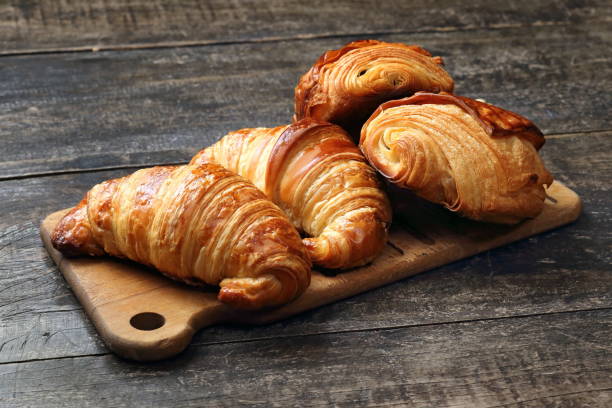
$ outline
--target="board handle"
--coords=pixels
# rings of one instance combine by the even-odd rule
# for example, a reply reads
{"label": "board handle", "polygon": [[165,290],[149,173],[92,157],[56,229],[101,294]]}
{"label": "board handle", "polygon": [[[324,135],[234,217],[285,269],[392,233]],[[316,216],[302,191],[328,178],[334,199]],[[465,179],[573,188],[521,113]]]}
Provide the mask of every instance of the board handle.
{"label": "board handle", "polygon": [[96,307],[92,312],[92,320],[109,348],[114,352],[125,358],[140,361],[154,361],[170,357],[183,351],[189,344],[195,332],[203,327],[215,324],[223,320],[227,313],[227,307],[216,300],[214,294],[198,292],[187,293],[182,289],[171,286],[164,286],[151,291]]}
{"label": "board handle", "polygon": [[106,344],[115,353],[125,358],[140,361],[155,361],[173,356],[184,350],[190,342],[195,332],[201,328],[227,320],[232,311],[216,299],[216,292],[207,292],[199,288],[191,288],[171,280],[134,263],[121,261],[111,258],[65,258],[51,245],[51,233],[67,210],[63,210],[52,214],[43,220],[40,231],[43,242],[50,255],[60,268],[65,278]]}

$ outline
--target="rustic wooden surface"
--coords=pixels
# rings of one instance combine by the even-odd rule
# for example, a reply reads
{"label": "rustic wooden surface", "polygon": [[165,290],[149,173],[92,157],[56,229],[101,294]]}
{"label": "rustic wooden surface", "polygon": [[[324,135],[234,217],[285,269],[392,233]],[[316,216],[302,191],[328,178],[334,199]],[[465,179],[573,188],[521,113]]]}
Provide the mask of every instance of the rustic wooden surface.
{"label": "rustic wooden surface", "polygon": [[87,2],[42,0],[36,2],[12,0],[0,3],[0,55],[66,51],[83,51],[133,48],[192,46],[236,42],[253,42],[276,41],[284,39],[329,37],[345,35],[378,35],[388,33],[442,32],[506,27],[528,27],[532,25],[560,25],[583,21],[586,17],[591,21],[606,22],[612,15],[612,11],[607,0],[567,2],[556,0],[545,0],[538,2],[519,0],[491,5],[485,0],[476,0],[465,4],[450,0],[436,1],[436,8],[426,7],[420,0],[391,0],[375,3],[368,0],[313,0],[306,5],[299,0],[237,1],[215,0],[185,0],[175,1],[153,0],[92,0]]}
{"label": "rustic wooden surface", "polygon": [[255,312],[235,311],[217,300],[215,291],[199,289],[175,282],[143,266],[106,257],[65,257],[52,246],[51,239],[52,233],[68,210],[60,210],[49,215],[41,222],[40,235],[46,248],[108,348],[120,356],[135,361],[156,361],[175,356],[190,343],[195,331],[220,323],[262,324],[278,321],[321,306],[326,305],[465,258],[566,225],[575,221],[581,213],[582,205],[580,198],[563,184],[555,181],[546,191],[547,197],[542,211],[537,217],[514,226],[494,226],[460,218],[438,206],[414,206],[398,214],[390,231],[387,245],[377,259],[365,266],[338,273],[328,274],[313,270],[309,287],[298,299],[275,309]]}
{"label": "rustic wooden surface", "polygon": [[[359,37],[285,41],[270,43],[243,43],[197,47],[89,53],[40,54],[2,58],[4,81],[0,82],[0,103],[3,125],[0,129],[4,152],[0,159],[0,179],[31,175],[55,174],[61,172],[188,161],[193,154],[230,131],[245,127],[280,125],[289,122],[292,112],[294,87],[299,77],[323,51]],[[378,35],[378,39],[419,43],[447,59],[447,67],[457,82],[456,92],[472,97],[477,97],[529,116],[548,134],[608,130],[610,104],[609,94],[602,90],[612,88],[612,66],[601,52],[612,48],[609,25],[595,21],[587,25],[519,27],[484,30],[386,35]]]}
{"label": "rustic wooden surface", "polygon": [[[0,3],[0,203],[0,407],[51,406],[359,406],[382,405],[436,407],[612,407],[612,228],[610,196],[612,137],[612,48],[611,9],[609,1],[436,2],[404,1],[315,2],[161,1],[12,1]],[[544,129],[548,139],[542,153],[549,169],[584,199],[584,213],[576,223],[274,324],[259,327],[219,326],[198,332],[184,354],[159,364],[134,364],[109,354],[40,242],[37,225],[47,213],[75,204],[92,184],[148,164],[181,162],[228,130],[244,126],[281,124],[289,119],[292,88],[299,74],[325,49],[353,39],[367,37],[423,44],[445,58],[462,94],[478,96],[529,116]]]}

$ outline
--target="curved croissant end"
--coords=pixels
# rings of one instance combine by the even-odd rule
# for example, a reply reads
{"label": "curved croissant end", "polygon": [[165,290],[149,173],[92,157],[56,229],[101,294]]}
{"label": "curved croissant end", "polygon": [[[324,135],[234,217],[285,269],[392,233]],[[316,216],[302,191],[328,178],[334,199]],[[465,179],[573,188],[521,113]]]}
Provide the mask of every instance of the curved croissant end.
{"label": "curved croissant end", "polygon": [[357,209],[337,218],[323,230],[321,234],[314,238],[305,238],[303,241],[314,262],[328,268],[345,268],[362,265],[374,259],[382,250],[387,238],[387,226],[390,220],[381,223],[380,216],[371,208],[366,207],[361,209]]}
{"label": "curved croissant end", "polygon": [[215,164],[205,164],[196,166],[158,167],[140,170],[127,177],[104,182],[93,187],[82,202],[62,219],[53,233],[52,240],[55,247],[67,255],[110,255],[130,259],[155,268],[171,278],[193,284],[221,285],[219,300],[237,308],[255,309],[283,304],[295,298],[305,290],[310,281],[310,261],[297,231],[279,208],[267,199],[264,194],[246,180]]}
{"label": "curved croissant end", "polygon": [[516,223],[523,219],[537,216],[542,210],[545,197],[544,187],[552,183],[552,176],[545,168],[537,152],[544,142],[543,134],[530,121],[516,114],[473,99],[446,94],[418,93],[411,97],[384,103],[376,110],[362,128],[360,147],[372,165],[394,184],[412,190],[425,199],[442,204],[451,210],[473,219],[508,224]]}
{"label": "curved croissant end", "polygon": [[66,213],[51,235],[51,239],[54,247],[65,255],[70,256],[86,255],[93,256],[101,256],[105,254],[104,250],[98,244],[94,239],[91,232],[91,228],[87,216],[87,196],[79,204]]}
{"label": "curved croissant end", "polygon": [[291,268],[284,269],[279,265],[276,270],[271,264],[271,273],[253,278],[249,277],[229,278],[222,280],[220,284],[219,300],[225,303],[234,305],[235,308],[252,309],[258,309],[270,305],[279,305],[287,302],[303,291],[298,285],[299,280],[296,279]]}
{"label": "curved croissant end", "polygon": [[352,42],[337,50],[331,50],[324,53],[307,73],[303,75],[295,89],[295,110],[294,121],[307,117],[339,124],[347,129],[358,128],[381,102],[411,95],[418,91],[427,91],[434,92],[445,91],[452,92],[454,85],[453,80],[441,66],[443,62],[441,57],[432,57],[429,52],[418,46],[411,46],[399,43],[390,43],[370,40]]}
{"label": "curved croissant end", "polygon": [[332,124],[307,119],[288,126],[273,128],[244,129],[227,135],[214,145],[200,152],[192,159],[192,163],[216,162],[250,180],[285,211],[296,227],[312,237],[303,239],[313,263],[328,268],[348,268],[368,263],[378,255],[384,246],[391,217],[390,205],[375,172],[367,163],[364,157],[345,131]]}

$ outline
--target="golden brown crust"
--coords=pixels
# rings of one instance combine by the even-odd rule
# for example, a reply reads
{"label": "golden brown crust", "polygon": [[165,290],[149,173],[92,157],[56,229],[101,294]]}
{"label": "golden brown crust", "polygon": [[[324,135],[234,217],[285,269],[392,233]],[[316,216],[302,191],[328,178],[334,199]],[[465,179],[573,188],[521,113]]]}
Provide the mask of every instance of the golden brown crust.
{"label": "golden brown crust", "polygon": [[69,211],[61,220],[53,232],[51,237],[54,247],[66,255],[71,256],[75,256],[84,254],[92,256],[99,256],[104,255],[104,251],[93,238],[89,222],[87,216],[87,198],[85,197],[80,203]]}
{"label": "golden brown crust", "polygon": [[416,105],[431,104],[454,104],[463,109],[478,121],[486,132],[493,137],[517,136],[527,140],[538,150],[544,145],[545,141],[543,134],[531,121],[515,113],[484,102],[465,97],[444,92],[436,93],[418,92],[411,97],[385,102],[378,107],[371,116],[370,119],[374,118],[383,111],[392,107],[410,104]]}
{"label": "golden brown crust", "polygon": [[472,219],[511,224],[526,218],[537,216],[541,212],[545,196],[544,187],[552,184],[552,177],[545,168],[536,151],[544,142],[542,134],[530,121],[516,114],[476,100],[447,94],[419,93],[411,97],[384,103],[372,115],[362,128],[360,147],[372,165],[394,184],[414,191],[423,198],[439,203]]}
{"label": "golden brown crust", "polygon": [[429,52],[418,46],[411,46],[399,43],[390,43],[373,40],[363,40],[350,43],[339,49],[325,52],[307,73],[303,75],[295,89],[295,110],[294,121],[309,117],[338,124],[349,129],[358,128],[378,105],[387,100],[411,95],[418,91],[436,92],[443,91],[453,92],[454,82],[442,67],[443,63],[441,57],[432,57]]}
{"label": "golden brown crust", "polygon": [[53,233],[52,241],[55,247],[68,255],[110,255],[127,258],[154,267],[167,276],[189,283],[202,283],[221,286],[219,300],[238,308],[255,309],[283,304],[295,298],[305,290],[310,281],[310,260],[297,231],[279,208],[267,199],[264,194],[246,180],[215,164],[209,163],[201,165],[153,168],[140,170],[124,178],[106,181],[93,187],[82,202],[65,216]]}
{"label": "golden brown crust", "polygon": [[245,129],[230,133],[214,145],[200,152],[192,159],[192,163],[216,162],[249,179],[288,214],[295,226],[312,237],[303,240],[314,263],[327,268],[348,268],[365,264],[375,258],[386,243],[387,229],[391,219],[390,205],[375,172],[367,163],[364,157],[345,131],[329,123],[306,119],[291,125],[269,129],[265,128]]}

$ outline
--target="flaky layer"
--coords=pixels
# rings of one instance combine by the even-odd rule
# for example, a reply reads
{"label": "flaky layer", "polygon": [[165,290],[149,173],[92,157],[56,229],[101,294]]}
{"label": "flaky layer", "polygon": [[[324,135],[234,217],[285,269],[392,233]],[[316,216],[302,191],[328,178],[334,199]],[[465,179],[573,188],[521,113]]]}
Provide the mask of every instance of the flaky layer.
{"label": "flaky layer", "polygon": [[454,84],[447,72],[441,67],[443,63],[441,57],[432,57],[430,53],[418,46],[409,46],[404,44],[367,40],[353,42],[337,50],[331,50],[324,53],[307,73],[303,75],[295,89],[295,110],[294,121],[307,117],[339,124],[346,129],[359,129],[361,125],[381,102],[411,95],[418,91],[427,91],[434,92],[445,91],[452,92]]}
{"label": "flaky layer", "polygon": [[516,114],[488,104],[467,98],[444,94],[419,93],[412,97],[386,103],[380,106],[362,128],[360,147],[372,165],[394,184],[414,191],[421,197],[443,205],[472,219],[509,224],[518,222],[525,218],[537,216],[542,210],[545,197],[545,187],[552,183],[552,177],[545,168],[537,152],[544,141],[541,133],[531,122]]}
{"label": "flaky layer", "polygon": [[310,282],[310,261],[297,231],[279,208],[267,199],[264,194],[246,180],[215,164],[160,167],[140,170],[127,177],[104,182],[93,187],[82,202],[65,216],[54,231],[52,239],[56,249],[70,255],[110,255],[127,258],[155,268],[172,278],[194,284],[221,285],[219,300],[236,307],[254,309],[286,303],[303,292]]}
{"label": "flaky layer", "polygon": [[388,200],[378,181],[376,173],[367,163],[364,157],[348,135],[338,126],[307,119],[288,126],[269,128],[244,129],[227,135],[214,145],[200,152],[192,159],[192,163],[203,163],[213,161],[249,179],[286,212],[296,227],[310,236],[304,242],[314,263],[327,268],[348,268],[365,264],[375,258],[385,245],[391,215]]}

